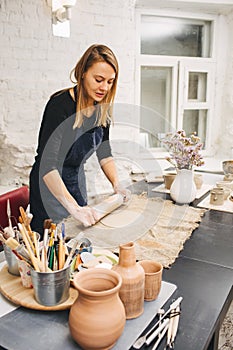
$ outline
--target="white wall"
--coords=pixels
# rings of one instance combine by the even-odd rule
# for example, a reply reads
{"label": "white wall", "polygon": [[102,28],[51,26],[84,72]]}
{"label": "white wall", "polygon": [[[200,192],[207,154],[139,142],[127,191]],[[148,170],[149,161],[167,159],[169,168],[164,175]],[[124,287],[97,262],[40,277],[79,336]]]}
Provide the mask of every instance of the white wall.
{"label": "white wall", "polygon": [[[69,78],[69,73],[81,55],[88,46],[94,43],[102,43],[111,47],[118,57],[120,65],[120,75],[116,102],[133,105],[135,101],[134,72],[136,36],[134,14],[134,0],[77,0],[76,7],[72,9],[71,34],[70,38],[53,37],[51,26],[51,11],[45,0],[36,1],[32,0],[0,0],[0,40],[1,44],[0,67],[0,185],[13,184],[19,181],[28,183],[28,174],[34,158],[38,132],[44,106],[50,94],[57,90],[71,85]],[[221,25],[224,30],[224,34],[219,52],[218,77],[216,83],[219,88],[218,100],[216,104],[218,121],[216,121],[216,139],[218,143],[216,147],[216,152],[229,154],[233,136],[233,123],[232,119],[233,105],[233,45],[232,41],[233,19],[233,14],[221,17]]]}
{"label": "white wall", "polygon": [[1,108],[0,119],[0,184],[6,184],[21,181],[28,182],[28,173],[33,162],[37,140],[38,130],[44,106],[49,96],[57,90],[71,85],[69,78],[70,72],[83,52],[93,43],[102,43],[111,47],[117,56],[120,64],[120,78],[117,97],[120,102],[133,103],[134,95],[133,79],[134,73],[134,15],[130,0],[109,1],[105,0],[78,0],[72,11],[71,30],[70,38],[53,37],[52,33],[50,9],[47,5],[46,0],[37,1],[31,0],[2,0],[0,7],[0,33],[1,37],[0,80],[0,104]]}

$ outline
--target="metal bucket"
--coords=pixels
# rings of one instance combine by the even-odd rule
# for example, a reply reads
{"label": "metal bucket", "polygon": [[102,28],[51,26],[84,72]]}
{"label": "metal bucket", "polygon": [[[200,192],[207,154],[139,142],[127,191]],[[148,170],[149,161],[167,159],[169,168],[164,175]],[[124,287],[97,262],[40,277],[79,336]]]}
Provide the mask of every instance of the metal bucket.
{"label": "metal bucket", "polygon": [[31,274],[32,282],[34,290],[34,296],[37,302],[45,306],[54,306],[64,302],[69,298],[70,278],[70,266],[69,266],[61,270],[50,272],[38,272],[31,268]]}
{"label": "metal bucket", "polygon": [[20,274],[18,266],[18,260],[16,256],[12,251],[7,245],[3,244],[3,246],[5,257],[8,267],[8,272],[13,275],[20,276]]}

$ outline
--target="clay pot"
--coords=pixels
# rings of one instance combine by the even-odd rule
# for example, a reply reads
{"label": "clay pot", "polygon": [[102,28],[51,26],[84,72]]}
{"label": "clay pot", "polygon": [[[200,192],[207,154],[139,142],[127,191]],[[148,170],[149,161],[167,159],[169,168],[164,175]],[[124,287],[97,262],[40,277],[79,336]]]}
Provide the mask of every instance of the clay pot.
{"label": "clay pot", "polygon": [[74,285],[78,292],[78,297],[71,308],[69,316],[69,326],[71,334],[75,341],[85,350],[104,350],[112,348],[122,333],[123,332],[126,320],[124,307],[119,297],[119,292],[122,282],[121,276],[114,271],[102,268],[100,269],[93,268],[79,272],[74,276]]}
{"label": "clay pot", "polygon": [[164,181],[164,185],[166,189],[170,190],[172,184],[176,176],[176,174],[174,173],[167,173],[163,175]]}
{"label": "clay pot", "polygon": [[119,260],[117,265],[114,265],[112,269],[119,273],[122,277],[122,285],[120,289],[119,295],[125,307],[126,314],[126,318],[129,319],[135,318],[139,316],[143,313],[144,309],[144,294],[145,274],[144,270],[141,266],[136,263],[135,248],[133,241],[119,246]]}

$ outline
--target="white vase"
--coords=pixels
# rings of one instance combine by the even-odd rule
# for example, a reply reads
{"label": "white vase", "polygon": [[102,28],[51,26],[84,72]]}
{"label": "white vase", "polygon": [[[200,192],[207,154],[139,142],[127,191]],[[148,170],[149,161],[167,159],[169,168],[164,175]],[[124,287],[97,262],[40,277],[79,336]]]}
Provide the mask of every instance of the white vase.
{"label": "white vase", "polygon": [[171,186],[170,191],[170,195],[173,200],[177,203],[182,204],[188,204],[192,202],[195,198],[196,197],[197,189],[194,180],[194,175],[192,170],[184,169],[177,169],[177,175]]}

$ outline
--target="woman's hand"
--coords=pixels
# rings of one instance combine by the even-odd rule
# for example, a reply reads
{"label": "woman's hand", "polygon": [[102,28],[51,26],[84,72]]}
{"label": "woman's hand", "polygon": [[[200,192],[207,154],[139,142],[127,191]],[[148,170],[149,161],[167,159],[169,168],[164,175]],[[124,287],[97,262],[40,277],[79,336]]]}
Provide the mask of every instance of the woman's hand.
{"label": "woman's hand", "polygon": [[77,206],[76,207],[71,209],[70,212],[73,218],[79,221],[86,227],[94,225],[98,220],[98,217],[96,212],[93,208],[86,206],[83,207]]}
{"label": "woman's hand", "polygon": [[118,184],[113,187],[115,193],[120,194],[124,197],[123,198],[124,202],[126,202],[130,199],[131,195],[131,191],[127,189],[126,189],[120,185]]}

